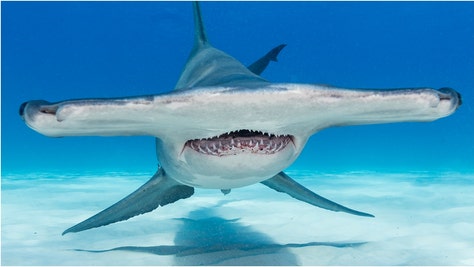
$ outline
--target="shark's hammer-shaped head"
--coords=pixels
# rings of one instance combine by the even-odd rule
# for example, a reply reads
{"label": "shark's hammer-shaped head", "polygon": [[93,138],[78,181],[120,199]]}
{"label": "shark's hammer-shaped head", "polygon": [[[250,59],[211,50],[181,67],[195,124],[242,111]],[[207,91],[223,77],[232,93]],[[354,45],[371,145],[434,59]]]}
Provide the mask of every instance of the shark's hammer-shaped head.
{"label": "shark's hammer-shaped head", "polygon": [[195,187],[226,189],[244,186],[263,181],[275,175],[293,163],[300,153],[309,137],[320,130],[333,126],[397,122],[402,121],[431,121],[451,114],[461,105],[461,97],[456,91],[446,88],[435,90],[429,88],[389,90],[354,90],[302,84],[260,84],[258,88],[248,88],[219,85],[182,90],[160,95],[113,99],[94,99],[72,100],[55,103],[43,101],[29,101],[20,106],[20,114],[28,126],[47,136],[116,135],[149,135],[157,137],[156,148],[158,160],[170,177],[184,184]]}

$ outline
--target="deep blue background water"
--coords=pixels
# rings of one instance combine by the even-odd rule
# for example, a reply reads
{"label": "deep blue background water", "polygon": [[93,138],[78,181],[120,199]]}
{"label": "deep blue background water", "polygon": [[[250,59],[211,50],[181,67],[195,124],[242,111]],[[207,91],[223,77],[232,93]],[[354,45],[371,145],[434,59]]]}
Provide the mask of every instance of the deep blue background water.
{"label": "deep blue background water", "polygon": [[[279,62],[270,66],[262,76],[274,82],[319,83],[351,88],[452,87],[462,94],[464,103],[454,115],[431,123],[407,123],[336,128],[324,130],[313,137],[300,157],[291,168],[331,172],[369,170],[382,171],[449,171],[474,172],[474,114],[472,103],[474,96],[474,2],[464,2],[204,2],[202,10],[208,36],[212,44],[247,64],[252,62],[280,43],[288,44],[279,57]],[[18,116],[18,108],[22,102],[34,99],[44,99],[52,102],[71,98],[115,97],[166,92],[174,87],[193,43],[192,11],[190,2],[2,2],[2,108],[2,173],[56,171],[62,172],[117,171],[155,171],[156,163],[153,137],[85,137],[47,138],[29,129]]]}

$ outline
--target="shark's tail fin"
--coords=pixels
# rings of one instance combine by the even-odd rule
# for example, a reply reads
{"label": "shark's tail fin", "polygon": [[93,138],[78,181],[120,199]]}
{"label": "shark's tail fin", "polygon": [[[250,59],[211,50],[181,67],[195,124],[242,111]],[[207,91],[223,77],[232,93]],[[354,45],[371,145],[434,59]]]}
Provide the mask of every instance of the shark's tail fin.
{"label": "shark's tail fin", "polygon": [[208,41],[204,26],[202,19],[201,11],[200,7],[199,2],[195,1],[193,4],[194,21],[195,27],[195,47],[201,47],[208,44]]}

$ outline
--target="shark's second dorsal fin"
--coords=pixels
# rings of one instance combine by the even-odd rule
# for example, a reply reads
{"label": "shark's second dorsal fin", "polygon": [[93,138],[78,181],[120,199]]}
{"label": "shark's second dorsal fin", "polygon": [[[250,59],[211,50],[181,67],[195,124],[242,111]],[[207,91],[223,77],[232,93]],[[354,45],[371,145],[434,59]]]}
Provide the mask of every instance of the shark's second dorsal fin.
{"label": "shark's second dorsal fin", "polygon": [[199,49],[199,48],[208,44],[208,41],[204,26],[202,19],[201,11],[200,7],[199,2],[195,1],[193,4],[194,21],[195,27],[195,49]]}

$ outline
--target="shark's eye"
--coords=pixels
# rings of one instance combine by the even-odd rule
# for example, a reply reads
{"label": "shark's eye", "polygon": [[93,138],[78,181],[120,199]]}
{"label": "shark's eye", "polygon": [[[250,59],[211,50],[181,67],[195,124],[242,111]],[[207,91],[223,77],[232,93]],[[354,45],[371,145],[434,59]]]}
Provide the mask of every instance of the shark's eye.
{"label": "shark's eye", "polygon": [[45,106],[42,107],[38,110],[42,113],[48,114],[55,115],[57,110],[57,107]]}

